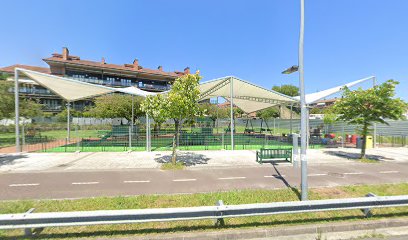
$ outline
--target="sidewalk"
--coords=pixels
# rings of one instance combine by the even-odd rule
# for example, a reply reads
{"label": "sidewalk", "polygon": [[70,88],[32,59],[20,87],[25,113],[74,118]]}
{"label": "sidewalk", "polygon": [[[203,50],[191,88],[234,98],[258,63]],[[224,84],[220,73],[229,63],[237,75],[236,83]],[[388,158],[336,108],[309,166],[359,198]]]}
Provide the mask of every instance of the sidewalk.
{"label": "sidewalk", "polygon": [[[32,153],[10,154],[0,154],[0,172],[27,171],[32,171],[97,170],[140,169],[145,169],[160,168],[161,163],[170,162],[171,158],[171,151],[164,151],[162,152],[108,152],[86,153]],[[178,160],[184,162],[188,168],[207,168],[251,166],[256,167],[263,166],[256,163],[256,151],[252,150],[238,150],[234,151],[226,150],[220,150],[216,151],[180,151],[178,154]],[[341,148],[333,149],[312,149],[308,150],[308,164],[352,164],[359,155],[359,149]],[[403,162],[408,162],[408,148],[380,148],[367,150],[368,157],[382,161]]]}

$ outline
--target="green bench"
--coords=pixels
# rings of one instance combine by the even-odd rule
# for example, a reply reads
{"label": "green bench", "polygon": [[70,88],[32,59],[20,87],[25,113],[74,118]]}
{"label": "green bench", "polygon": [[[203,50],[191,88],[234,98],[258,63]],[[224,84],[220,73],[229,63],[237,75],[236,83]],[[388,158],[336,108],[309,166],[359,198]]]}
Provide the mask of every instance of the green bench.
{"label": "green bench", "polygon": [[256,152],[256,161],[261,164],[262,164],[264,160],[280,159],[284,159],[287,161],[289,160],[291,163],[292,159],[292,149],[267,149],[261,148],[260,150]]}

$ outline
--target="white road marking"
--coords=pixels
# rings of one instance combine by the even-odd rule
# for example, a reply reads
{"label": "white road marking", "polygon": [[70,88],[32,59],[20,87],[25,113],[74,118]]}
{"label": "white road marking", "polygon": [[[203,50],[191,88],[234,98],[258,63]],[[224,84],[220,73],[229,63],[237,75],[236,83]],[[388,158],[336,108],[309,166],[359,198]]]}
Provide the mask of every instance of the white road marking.
{"label": "white road marking", "polygon": [[383,174],[394,173],[399,173],[399,171],[380,171],[379,173]]}
{"label": "white road marking", "polygon": [[310,174],[308,175],[309,177],[320,176],[326,176],[329,174],[325,173],[318,173],[314,174]]}
{"label": "white road marking", "polygon": [[32,186],[37,186],[41,184],[38,183],[29,183],[25,184],[10,184],[9,187],[17,187]]}
{"label": "white road marking", "polygon": [[263,177],[267,178],[278,178],[285,177],[285,175],[267,175]]}
{"label": "white road marking", "polygon": [[90,185],[99,184],[99,182],[73,182],[72,185]]}
{"label": "white road marking", "polygon": [[123,181],[123,183],[148,183],[151,181],[149,180],[131,180],[127,181]]}
{"label": "white road marking", "polygon": [[177,182],[186,182],[191,181],[195,181],[198,179],[175,179],[172,181]]}
{"label": "white road marking", "polygon": [[362,172],[352,172],[348,173],[342,173],[345,175],[360,175],[365,173]]}
{"label": "white road marking", "polygon": [[246,179],[246,177],[226,177],[224,178],[217,178],[220,180],[229,180],[242,179]]}

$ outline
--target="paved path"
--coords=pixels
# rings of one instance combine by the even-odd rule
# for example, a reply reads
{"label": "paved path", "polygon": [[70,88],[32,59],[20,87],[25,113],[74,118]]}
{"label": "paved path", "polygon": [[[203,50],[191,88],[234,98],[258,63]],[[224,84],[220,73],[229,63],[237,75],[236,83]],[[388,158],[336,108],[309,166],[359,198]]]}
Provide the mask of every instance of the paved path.
{"label": "paved path", "polygon": [[[277,165],[265,164],[263,165],[205,169],[206,168],[191,168],[186,170],[172,171],[165,171],[157,169],[135,169],[107,171],[96,170],[88,171],[57,171],[14,173],[6,173],[0,174],[0,199],[4,200],[23,199],[78,198],[85,197],[152,194],[167,194],[221,191],[236,189],[268,189],[285,188],[289,186],[297,186],[299,182],[299,170],[287,164]],[[367,163],[329,164],[309,165],[309,187],[329,187],[342,185],[365,184],[377,184],[407,182],[408,178],[408,163],[383,162],[371,164]]]}
{"label": "paved path", "polygon": [[[171,152],[164,152],[133,152],[129,153],[125,152],[69,153],[35,153],[13,154],[0,154],[0,173],[7,172],[70,171],[141,169],[158,169],[162,163],[171,161]],[[255,160],[255,151],[251,150],[225,151],[220,150],[218,151],[201,151],[179,152],[178,160],[182,161],[190,168],[213,168],[237,166],[245,167],[252,166],[258,166]],[[308,164],[349,164],[356,161],[350,159],[359,157],[359,149],[342,148],[320,150],[312,149],[308,150]],[[408,148],[383,148],[379,149],[369,149],[367,152],[369,157],[381,160],[387,162],[408,162]]]}

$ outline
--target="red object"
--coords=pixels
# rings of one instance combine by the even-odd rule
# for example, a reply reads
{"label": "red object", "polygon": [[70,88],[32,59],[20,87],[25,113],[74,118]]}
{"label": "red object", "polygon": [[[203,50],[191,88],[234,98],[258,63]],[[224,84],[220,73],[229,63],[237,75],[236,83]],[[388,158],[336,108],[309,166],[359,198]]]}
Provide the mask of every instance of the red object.
{"label": "red object", "polygon": [[358,136],[356,135],[352,135],[351,138],[351,143],[356,144],[357,144],[357,140]]}

